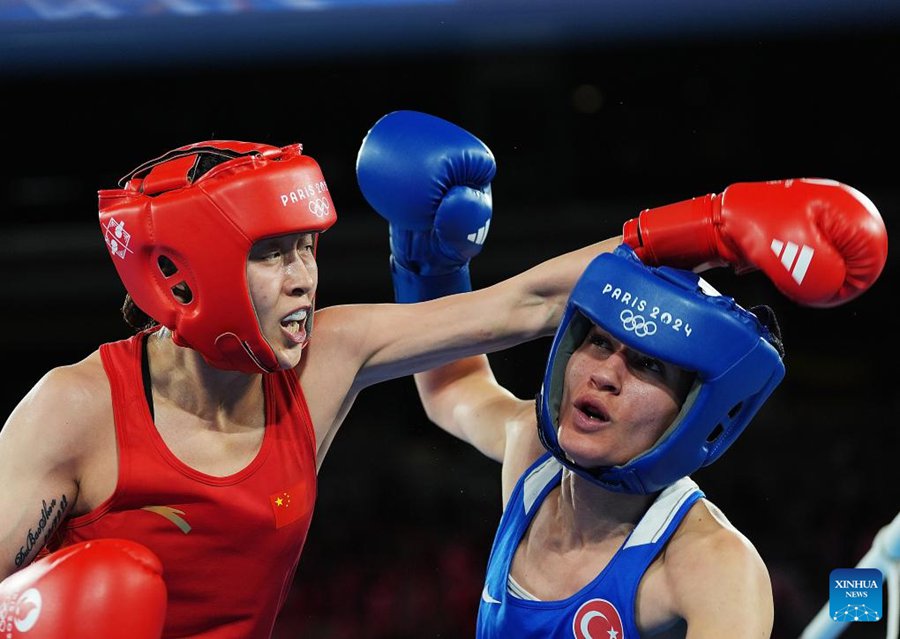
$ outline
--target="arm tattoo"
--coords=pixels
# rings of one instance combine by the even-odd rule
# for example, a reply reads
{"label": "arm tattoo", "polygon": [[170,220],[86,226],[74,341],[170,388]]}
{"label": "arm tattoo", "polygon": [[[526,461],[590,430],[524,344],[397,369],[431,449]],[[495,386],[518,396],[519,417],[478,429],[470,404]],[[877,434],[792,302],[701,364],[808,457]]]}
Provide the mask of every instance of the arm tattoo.
{"label": "arm tattoo", "polygon": [[20,548],[15,558],[15,564],[17,568],[21,567],[35,549],[40,550],[46,543],[61,521],[69,505],[67,497],[64,493],[59,499],[42,500],[39,519],[34,527],[28,529],[24,543]]}

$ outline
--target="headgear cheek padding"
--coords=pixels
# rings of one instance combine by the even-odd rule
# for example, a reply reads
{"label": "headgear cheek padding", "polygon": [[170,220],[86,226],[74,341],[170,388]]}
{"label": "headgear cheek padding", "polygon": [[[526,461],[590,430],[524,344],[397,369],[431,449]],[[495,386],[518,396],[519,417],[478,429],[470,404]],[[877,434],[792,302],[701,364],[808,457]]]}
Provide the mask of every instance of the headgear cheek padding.
{"label": "headgear cheek padding", "polygon": [[[573,289],[552,346],[537,406],[540,440],[565,465],[595,483],[611,490],[634,493],[653,493],[715,460],[732,444],[784,376],[784,368],[779,351],[775,347],[776,337],[751,313],[738,306],[732,298],[719,295],[695,273],[666,267],[652,268],[643,265],[628,246],[622,245],[612,253],[600,255],[591,262]],[[697,374],[695,382],[677,417],[653,447],[621,466],[587,469],[576,466],[559,446],[557,429],[568,357],[580,346],[594,323],[627,347]]]}
{"label": "headgear cheek padding", "polygon": [[239,141],[213,140],[180,147],[142,165],[120,181],[121,189],[99,191],[100,226],[117,271],[133,301],[152,318],[172,330],[176,343],[196,349],[214,367],[253,373],[278,369],[276,355],[263,337],[250,297],[246,274],[247,260],[251,246],[260,239],[287,234],[325,231],[336,221],[336,213],[321,170],[312,158],[302,155],[302,145],[296,144],[281,148]]}

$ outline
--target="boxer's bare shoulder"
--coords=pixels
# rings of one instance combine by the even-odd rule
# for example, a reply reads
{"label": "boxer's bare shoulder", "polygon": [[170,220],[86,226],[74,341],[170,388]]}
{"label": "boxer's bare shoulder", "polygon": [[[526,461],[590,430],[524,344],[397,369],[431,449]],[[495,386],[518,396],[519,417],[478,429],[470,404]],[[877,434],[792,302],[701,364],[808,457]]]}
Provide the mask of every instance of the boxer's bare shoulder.
{"label": "boxer's bare shoulder", "polygon": [[40,379],[17,407],[10,417],[10,422],[27,421],[27,428],[33,437],[39,437],[43,434],[54,435],[41,440],[53,448],[66,448],[71,455],[92,442],[84,442],[84,438],[90,438],[98,430],[97,426],[110,423],[112,416],[109,384],[98,350],[94,352],[79,362],[51,369]]}

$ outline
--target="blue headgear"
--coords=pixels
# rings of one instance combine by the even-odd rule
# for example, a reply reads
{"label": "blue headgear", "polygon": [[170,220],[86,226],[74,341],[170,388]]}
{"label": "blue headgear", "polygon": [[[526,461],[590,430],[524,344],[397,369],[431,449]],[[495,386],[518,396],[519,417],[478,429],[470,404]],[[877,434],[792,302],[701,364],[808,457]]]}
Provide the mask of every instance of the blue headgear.
{"label": "blue headgear", "polygon": [[[784,376],[779,336],[729,297],[721,296],[694,272],[665,267],[653,268],[643,265],[628,246],[622,245],[613,252],[600,255],[590,263],[574,287],[552,345],[537,407],[539,437],[546,448],[563,464],[580,475],[612,491],[646,494],[655,492],[717,459],[735,440]],[[674,421],[651,448],[620,466],[586,469],[572,462],[560,447],[557,438],[558,419],[567,362],[572,353],[580,346],[594,323],[627,347],[695,373],[695,382]]]}

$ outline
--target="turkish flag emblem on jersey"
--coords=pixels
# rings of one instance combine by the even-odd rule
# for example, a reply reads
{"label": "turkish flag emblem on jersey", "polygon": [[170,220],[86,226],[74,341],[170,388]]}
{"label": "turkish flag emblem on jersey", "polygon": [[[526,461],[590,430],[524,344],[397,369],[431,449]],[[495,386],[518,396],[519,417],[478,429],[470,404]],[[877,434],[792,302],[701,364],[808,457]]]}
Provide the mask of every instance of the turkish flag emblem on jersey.
{"label": "turkish flag emblem on jersey", "polygon": [[619,613],[613,604],[603,599],[591,599],[580,606],[573,619],[573,636],[577,639],[624,639],[623,625]]}
{"label": "turkish flag emblem on jersey", "polygon": [[304,484],[301,482],[282,491],[270,495],[270,502],[272,506],[275,518],[275,528],[277,529],[294,522],[307,514],[311,506],[308,491],[304,489]]}

